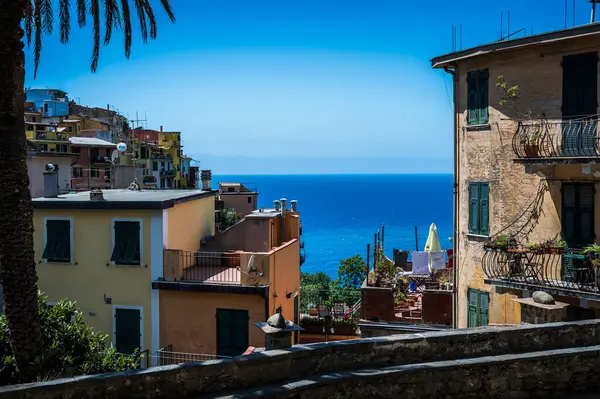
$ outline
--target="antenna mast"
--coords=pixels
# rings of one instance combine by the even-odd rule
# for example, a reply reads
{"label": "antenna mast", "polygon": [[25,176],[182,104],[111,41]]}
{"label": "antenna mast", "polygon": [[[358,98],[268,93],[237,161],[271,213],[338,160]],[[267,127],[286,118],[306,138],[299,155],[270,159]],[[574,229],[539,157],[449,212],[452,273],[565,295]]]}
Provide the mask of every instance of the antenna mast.
{"label": "antenna mast", "polygon": [[592,6],[591,11],[591,16],[590,23],[594,23],[595,22],[596,6],[597,3],[600,2],[599,0],[590,0],[591,6]]}

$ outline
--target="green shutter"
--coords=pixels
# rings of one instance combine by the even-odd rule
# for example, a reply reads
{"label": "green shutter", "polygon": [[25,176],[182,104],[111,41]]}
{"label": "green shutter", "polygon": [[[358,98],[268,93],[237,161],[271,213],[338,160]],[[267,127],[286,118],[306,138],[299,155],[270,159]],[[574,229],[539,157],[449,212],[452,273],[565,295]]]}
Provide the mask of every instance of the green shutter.
{"label": "green shutter", "polygon": [[480,214],[479,207],[479,183],[470,183],[469,186],[469,232],[472,234],[480,234],[479,229],[479,218]]}
{"label": "green shutter", "polygon": [[141,342],[141,332],[140,325],[141,317],[140,310],[134,309],[116,308],[114,316],[115,330],[115,344],[117,352],[124,354],[133,354],[136,349],[140,348]]}
{"label": "green shutter", "polygon": [[479,115],[478,112],[478,95],[477,84],[478,86],[477,72],[469,72],[467,76],[467,88],[468,92],[467,103],[467,107],[468,111],[467,120],[468,125],[474,125],[478,124]]}
{"label": "green shutter", "polygon": [[117,264],[132,265],[140,265],[140,222],[135,222],[123,221],[123,222],[114,222],[114,233],[115,241],[113,251],[111,257],[111,261]]}
{"label": "green shutter", "polygon": [[48,220],[46,223],[46,246],[45,246],[42,258],[47,260],[49,262],[71,262],[70,255],[71,250],[70,245],[70,220]]}
{"label": "green shutter", "polygon": [[239,356],[245,352],[249,345],[249,315],[247,310],[227,309],[217,309],[216,317],[217,321],[216,325],[217,329],[217,355],[224,356]]}
{"label": "green shutter", "polygon": [[479,219],[479,234],[484,235],[489,235],[489,183],[479,183],[479,210],[480,214]]}
{"label": "green shutter", "polygon": [[485,326],[489,324],[489,315],[488,317],[489,309],[489,293],[484,291],[479,291],[479,321],[478,326]]}
{"label": "green shutter", "polygon": [[467,293],[468,295],[468,327],[477,327],[477,290],[469,288]]}
{"label": "green shutter", "polygon": [[489,119],[488,114],[488,101],[489,79],[489,74],[488,70],[479,71],[478,78],[478,107],[479,111],[478,124],[484,124],[488,123]]}

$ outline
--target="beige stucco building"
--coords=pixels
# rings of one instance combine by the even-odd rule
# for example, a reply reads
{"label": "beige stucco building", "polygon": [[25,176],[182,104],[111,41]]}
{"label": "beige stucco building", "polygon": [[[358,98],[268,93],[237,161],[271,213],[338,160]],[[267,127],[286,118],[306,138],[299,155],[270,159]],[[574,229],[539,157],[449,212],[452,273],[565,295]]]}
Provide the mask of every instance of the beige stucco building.
{"label": "beige stucco building", "polygon": [[[452,75],[454,84],[455,202],[455,228],[454,237],[457,293],[454,311],[458,327],[492,324],[520,324],[521,306],[514,299],[531,296],[532,292],[542,290],[554,295],[555,299],[569,304],[568,319],[592,318],[600,316],[600,295],[598,271],[592,263],[593,257],[581,253],[582,248],[598,242],[597,236],[600,226],[599,200],[595,192],[600,186],[600,142],[598,134],[598,53],[600,49],[600,24],[596,23],[559,31],[485,45],[437,57],[432,60],[432,67],[443,69]],[[510,250],[491,249],[485,243],[504,236],[513,236],[517,244]],[[534,246],[555,237],[565,240],[569,249],[552,250],[548,245],[541,249]],[[507,86],[497,85],[504,80]]]}

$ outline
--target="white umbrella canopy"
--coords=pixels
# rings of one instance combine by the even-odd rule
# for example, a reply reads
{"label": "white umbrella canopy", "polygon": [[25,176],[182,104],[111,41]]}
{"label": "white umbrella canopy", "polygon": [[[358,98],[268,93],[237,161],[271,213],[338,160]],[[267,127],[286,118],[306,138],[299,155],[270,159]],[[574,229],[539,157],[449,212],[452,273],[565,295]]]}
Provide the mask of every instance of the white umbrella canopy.
{"label": "white umbrella canopy", "polygon": [[441,252],[441,247],[440,242],[435,223],[432,223],[429,230],[429,234],[425,245],[425,251],[428,252]]}

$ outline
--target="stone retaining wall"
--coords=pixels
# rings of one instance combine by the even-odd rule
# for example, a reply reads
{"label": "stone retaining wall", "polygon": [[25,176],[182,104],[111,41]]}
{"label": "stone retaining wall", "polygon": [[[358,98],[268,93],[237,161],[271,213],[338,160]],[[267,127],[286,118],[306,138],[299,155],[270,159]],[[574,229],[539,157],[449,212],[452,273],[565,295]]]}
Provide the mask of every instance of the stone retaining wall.
{"label": "stone retaining wall", "polygon": [[542,351],[546,350],[600,345],[600,321],[584,321],[571,323],[557,323],[534,326],[499,327],[414,334],[294,346],[290,349],[261,352],[228,360],[219,360],[153,368],[129,372],[70,378],[43,383],[0,388],[0,398],[91,398],[185,398],[207,393],[248,388],[277,382],[303,378],[314,374],[370,367],[375,368],[429,362]]}

